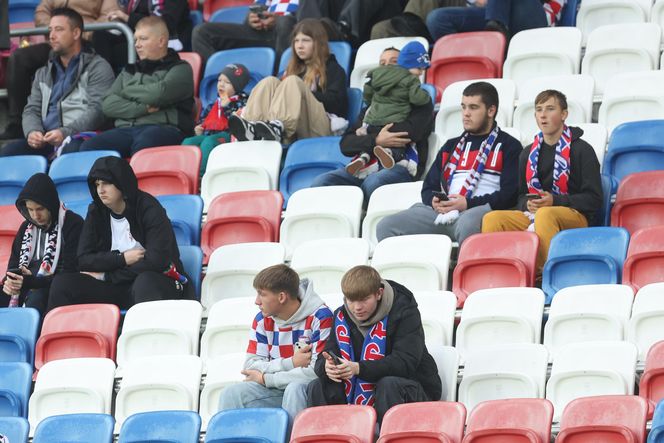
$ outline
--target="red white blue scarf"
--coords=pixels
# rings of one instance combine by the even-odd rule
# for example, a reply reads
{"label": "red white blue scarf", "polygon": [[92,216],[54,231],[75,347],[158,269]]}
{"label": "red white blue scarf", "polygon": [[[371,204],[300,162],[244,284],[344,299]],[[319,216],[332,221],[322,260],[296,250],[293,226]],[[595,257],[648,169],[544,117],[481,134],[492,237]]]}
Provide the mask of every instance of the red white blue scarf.
{"label": "red white blue scarf", "polygon": [[[552,193],[556,195],[564,195],[568,193],[568,184],[570,165],[570,156],[572,136],[570,128],[566,125],[564,125],[562,134],[555,148]],[[533,193],[540,194],[543,190],[538,175],[538,163],[540,150],[543,139],[543,133],[539,132],[535,137],[529,154],[525,172],[527,185],[528,189],[528,193]]]}
{"label": "red white blue scarf", "polygon": [[[361,357],[358,361],[372,361],[379,360],[385,357],[388,315],[384,318],[375,324],[367,334],[363,344]],[[375,384],[367,382],[354,375],[350,380],[343,380],[347,403],[350,404],[374,406],[374,398]],[[350,335],[350,329],[341,308],[335,318],[335,334],[340,350],[341,357],[350,361],[356,362]]]}

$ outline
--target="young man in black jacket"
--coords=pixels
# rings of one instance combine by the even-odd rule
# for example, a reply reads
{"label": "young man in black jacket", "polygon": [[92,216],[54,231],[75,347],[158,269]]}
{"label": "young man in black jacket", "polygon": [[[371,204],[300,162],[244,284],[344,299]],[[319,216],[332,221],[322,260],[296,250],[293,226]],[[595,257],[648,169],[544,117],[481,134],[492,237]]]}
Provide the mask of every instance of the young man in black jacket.
{"label": "young man in black jacket", "polygon": [[326,343],[322,358],[316,360],[315,369],[318,379],[311,382],[308,387],[308,402],[310,406],[333,404],[359,404],[375,406],[379,423],[388,409],[396,404],[424,401],[437,401],[441,398],[442,386],[435,361],[426,348],[423,328],[417,304],[412,293],[405,287],[395,282],[382,279],[376,270],[369,266],[356,266],[347,272],[342,279],[341,285],[344,296],[344,305],[334,312],[334,329]]}
{"label": "young man in black jacket", "polygon": [[111,156],[99,158],[93,165],[88,176],[88,183],[93,200],[89,207],[78,247],[78,261],[81,272],[77,274],[64,274],[54,279],[49,297],[48,310],[59,306],[83,303],[114,303],[124,310],[139,302],[167,299],[194,299],[194,288],[185,276],[172,226],[163,207],[153,196],[138,189],[136,176],[126,160]]}

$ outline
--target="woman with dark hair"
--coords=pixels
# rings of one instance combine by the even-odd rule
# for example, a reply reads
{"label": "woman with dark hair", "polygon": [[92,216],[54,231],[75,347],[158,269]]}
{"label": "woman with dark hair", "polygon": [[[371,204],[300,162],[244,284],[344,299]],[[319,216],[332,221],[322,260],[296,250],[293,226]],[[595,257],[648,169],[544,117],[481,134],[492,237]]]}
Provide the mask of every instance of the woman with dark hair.
{"label": "woman with dark hair", "polygon": [[295,26],[291,46],[293,55],[281,80],[275,77],[268,77],[260,81],[252,91],[241,117],[234,115],[229,118],[229,127],[232,134],[240,141],[266,139],[264,140],[289,141],[305,138],[327,136],[345,127],[347,107],[346,73],[330,52],[328,44],[328,37],[324,27],[317,19],[304,19]]}

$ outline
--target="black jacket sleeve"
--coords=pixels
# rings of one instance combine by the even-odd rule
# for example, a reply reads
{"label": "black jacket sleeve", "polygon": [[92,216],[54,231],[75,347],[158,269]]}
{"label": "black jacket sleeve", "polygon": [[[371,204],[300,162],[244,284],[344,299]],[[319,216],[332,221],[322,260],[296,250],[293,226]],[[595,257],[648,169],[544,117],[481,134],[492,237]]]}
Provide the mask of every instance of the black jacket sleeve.
{"label": "black jacket sleeve", "polygon": [[342,67],[338,64],[333,56],[330,56],[326,65],[326,72],[327,82],[324,90],[317,89],[313,93],[317,100],[321,102],[327,112],[344,118],[347,116],[348,104],[346,81],[346,74]]}
{"label": "black jacket sleeve", "polygon": [[110,245],[108,250],[99,250],[99,238],[102,236],[97,231],[96,227],[98,223],[97,219],[103,216],[93,204],[91,204],[84,222],[78,246],[78,264],[81,271],[100,272],[108,272],[127,266],[123,255],[118,251],[110,251]]}
{"label": "black jacket sleeve", "polygon": [[[178,26],[182,21],[185,16],[188,18],[189,12],[189,6],[186,0],[170,0],[162,2],[154,7],[153,11],[152,0],[147,0],[150,4],[149,7],[153,15],[157,15],[164,19],[168,29],[170,38],[174,38],[178,36]],[[135,29],[137,22],[148,15],[138,12],[129,12],[128,27]]]}

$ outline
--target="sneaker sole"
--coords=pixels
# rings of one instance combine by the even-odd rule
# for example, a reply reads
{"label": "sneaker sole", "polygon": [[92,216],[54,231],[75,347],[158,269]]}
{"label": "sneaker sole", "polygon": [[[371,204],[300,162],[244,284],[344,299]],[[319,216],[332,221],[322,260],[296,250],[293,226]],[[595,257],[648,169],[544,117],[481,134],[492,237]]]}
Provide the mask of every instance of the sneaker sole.
{"label": "sneaker sole", "polygon": [[358,158],[358,159],[351,161],[345,168],[347,173],[354,176],[365,166],[365,164],[362,160]]}
{"label": "sneaker sole", "polygon": [[268,123],[262,121],[258,121],[254,123],[254,132],[257,139],[275,141],[281,142],[281,138],[271,129]]}
{"label": "sneaker sole", "polygon": [[394,167],[395,163],[393,157],[383,148],[379,146],[376,146],[373,151],[375,156],[377,157],[382,166],[386,169],[390,169]]}
{"label": "sneaker sole", "polygon": [[230,133],[239,141],[248,141],[246,134],[249,129],[244,120],[239,117],[233,115],[228,119],[229,129]]}

